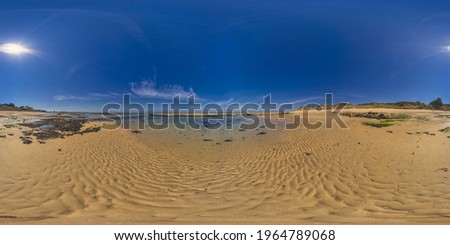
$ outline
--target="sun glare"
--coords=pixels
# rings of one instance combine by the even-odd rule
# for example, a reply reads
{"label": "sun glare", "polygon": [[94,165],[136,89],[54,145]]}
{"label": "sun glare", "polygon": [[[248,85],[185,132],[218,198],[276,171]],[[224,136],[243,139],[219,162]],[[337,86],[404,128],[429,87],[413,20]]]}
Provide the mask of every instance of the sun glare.
{"label": "sun glare", "polygon": [[0,45],[0,52],[3,52],[8,54],[19,55],[27,53],[31,53],[31,50],[19,44],[15,43],[6,43]]}
{"label": "sun glare", "polygon": [[447,51],[450,51],[450,46],[448,46],[446,47]]}

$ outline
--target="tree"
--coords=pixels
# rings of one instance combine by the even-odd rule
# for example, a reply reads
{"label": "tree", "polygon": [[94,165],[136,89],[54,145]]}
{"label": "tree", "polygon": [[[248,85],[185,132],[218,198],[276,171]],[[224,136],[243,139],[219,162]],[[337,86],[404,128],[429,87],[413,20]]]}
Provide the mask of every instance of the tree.
{"label": "tree", "polygon": [[442,98],[438,97],[438,98],[430,102],[429,104],[432,108],[437,109],[442,109],[443,105],[443,101]]}

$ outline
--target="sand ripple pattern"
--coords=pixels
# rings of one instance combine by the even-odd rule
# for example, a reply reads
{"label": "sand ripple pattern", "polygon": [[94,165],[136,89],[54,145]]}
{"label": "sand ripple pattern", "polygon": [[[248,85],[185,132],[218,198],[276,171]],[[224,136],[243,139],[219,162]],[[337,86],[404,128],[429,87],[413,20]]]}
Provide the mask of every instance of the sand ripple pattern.
{"label": "sand ripple pattern", "polygon": [[[52,151],[55,155],[28,156],[26,151],[19,156],[3,156],[10,164],[0,168],[4,173],[0,182],[0,222],[77,223],[309,223],[450,223],[450,182],[446,173],[433,171],[439,167],[448,166],[448,140],[428,137],[403,134],[399,137],[381,130],[361,127],[358,122],[353,130],[325,130],[311,131],[303,129],[294,131],[276,132],[267,131],[267,135],[259,135],[255,132],[234,132],[231,136],[224,134],[211,135],[213,142],[203,142],[204,134],[191,133],[182,141],[175,131],[161,138],[166,133],[134,135],[127,131],[104,131],[94,134],[74,137],[48,144],[46,151]],[[27,160],[33,164],[32,168],[25,170],[11,166]],[[384,141],[374,140],[380,132],[385,137]],[[231,137],[233,142],[215,143]],[[56,150],[62,144],[61,151]]]}

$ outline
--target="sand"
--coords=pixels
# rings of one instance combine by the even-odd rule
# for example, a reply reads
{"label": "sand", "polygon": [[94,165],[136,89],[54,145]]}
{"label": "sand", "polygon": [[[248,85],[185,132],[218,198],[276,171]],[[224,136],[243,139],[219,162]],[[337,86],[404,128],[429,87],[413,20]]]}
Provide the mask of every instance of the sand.
{"label": "sand", "polygon": [[[309,130],[302,128],[294,130],[269,130],[261,127],[256,131],[217,131],[143,130],[141,134],[135,134],[127,130],[119,129],[49,140],[44,144],[22,144],[18,128],[1,129],[0,135],[15,134],[0,139],[0,223],[7,224],[411,224],[450,223],[450,173],[443,168],[450,168],[450,135],[438,130],[450,126],[450,119],[436,116],[445,112],[419,110],[353,109],[349,111],[372,111],[404,113],[421,118],[395,122],[393,126],[382,128],[367,127],[363,122],[378,121],[373,119],[342,117],[350,128]],[[6,118],[11,117],[11,113],[0,112]],[[322,118],[324,114],[316,114],[316,118]],[[21,118],[25,113],[15,113]]]}

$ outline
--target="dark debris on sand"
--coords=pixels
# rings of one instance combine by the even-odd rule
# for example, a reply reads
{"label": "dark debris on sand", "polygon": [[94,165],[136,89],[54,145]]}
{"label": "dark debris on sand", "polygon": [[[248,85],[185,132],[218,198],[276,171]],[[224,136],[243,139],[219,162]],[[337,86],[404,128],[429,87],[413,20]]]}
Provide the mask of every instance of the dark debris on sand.
{"label": "dark debris on sand", "polygon": [[22,139],[23,144],[27,144],[26,145],[33,143],[32,138],[28,136],[20,136],[21,141]]}
{"label": "dark debris on sand", "polygon": [[24,130],[26,131],[22,131],[23,136],[31,136],[33,134],[33,130]]}
{"label": "dark debris on sand", "polygon": [[50,131],[45,131],[33,133],[32,135],[36,137],[37,140],[46,140],[58,138],[64,138],[64,135],[62,133],[52,130],[48,130]]}
{"label": "dark debris on sand", "polygon": [[136,134],[141,134],[142,132],[138,130],[134,130],[130,132]]}
{"label": "dark debris on sand", "polygon": [[40,121],[33,123],[23,123],[19,125],[24,126],[30,128],[39,128],[43,126],[44,125],[48,126],[55,130],[63,132],[79,132],[83,126],[87,121],[88,120],[82,119],[73,119],[62,117],[58,117],[60,118],[54,118],[44,119]]}
{"label": "dark debris on sand", "polygon": [[60,138],[64,138],[67,136],[71,136],[77,134],[83,135],[85,133],[89,133],[96,132],[100,131],[101,127],[93,127],[82,130],[81,129],[88,120],[84,119],[76,119],[64,117],[59,117],[57,118],[51,118],[45,119],[32,123],[24,123],[18,124],[31,129],[22,131],[23,136],[20,137],[24,144],[31,144],[33,139],[31,136],[33,136],[37,139],[40,144],[45,144],[45,140]]}
{"label": "dark debris on sand", "polygon": [[92,128],[88,128],[80,132],[81,135],[85,133],[92,133],[99,132],[101,129],[101,127],[90,127]]}
{"label": "dark debris on sand", "polygon": [[441,168],[436,170],[433,172],[444,171],[442,172],[447,172],[450,170],[447,168]]}

